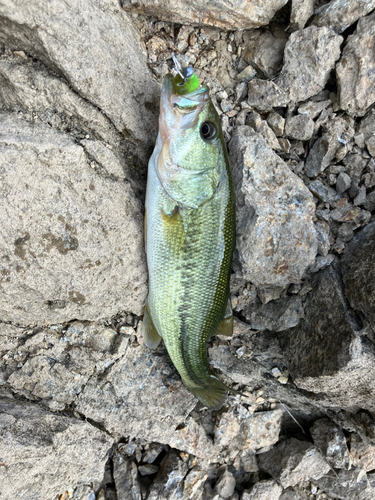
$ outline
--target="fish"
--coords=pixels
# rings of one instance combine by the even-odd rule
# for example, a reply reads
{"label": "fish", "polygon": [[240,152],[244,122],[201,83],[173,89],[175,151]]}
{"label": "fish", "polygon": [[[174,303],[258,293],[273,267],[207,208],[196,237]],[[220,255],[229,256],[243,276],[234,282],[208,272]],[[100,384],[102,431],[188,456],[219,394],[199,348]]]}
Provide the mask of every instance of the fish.
{"label": "fish", "polygon": [[143,336],[145,344],[155,350],[162,338],[169,355],[185,386],[205,405],[212,408],[220,406],[225,399],[229,387],[219,380],[209,366],[207,359],[207,340],[215,334],[232,335],[233,321],[229,286],[233,254],[235,247],[235,202],[233,185],[226,147],[218,114],[211,100],[208,87],[201,87],[193,69],[189,67],[175,76],[167,74],[163,81],[160,105],[159,130],[154,150],[148,165],[145,214],[145,241],[149,281],[149,292],[144,310],[143,325]]}

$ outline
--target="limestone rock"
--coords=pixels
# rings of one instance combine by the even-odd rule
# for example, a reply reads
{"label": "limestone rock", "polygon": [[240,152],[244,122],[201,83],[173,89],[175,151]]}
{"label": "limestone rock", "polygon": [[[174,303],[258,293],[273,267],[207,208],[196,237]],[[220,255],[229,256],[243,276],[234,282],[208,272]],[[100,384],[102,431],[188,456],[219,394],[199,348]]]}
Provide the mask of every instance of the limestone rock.
{"label": "limestone rock", "polygon": [[112,441],[107,434],[86,422],[73,418],[57,415],[44,410],[34,404],[9,399],[0,401],[0,455],[3,464],[0,468],[0,479],[2,496],[9,499],[21,496],[26,500],[55,498],[58,493],[62,493],[69,488],[80,482],[85,482],[89,484],[93,481],[100,482],[103,475],[104,466],[107,460],[107,452],[112,445]]}
{"label": "limestone rock", "polygon": [[257,1],[246,0],[245,2],[238,0],[231,2],[227,0],[215,0],[214,2],[207,0],[201,0],[197,1],[189,0],[181,2],[176,2],[172,0],[168,0],[163,2],[159,0],[139,0],[136,4],[130,0],[124,0],[122,3],[124,9],[134,12],[155,16],[160,19],[171,22],[175,22],[183,24],[204,25],[216,26],[225,30],[255,28],[267,24],[277,11],[283,7],[287,2],[287,0],[255,0]]}
{"label": "limestone rock", "polygon": [[314,132],[314,123],[312,119],[305,115],[300,114],[289,118],[286,120],[285,131],[285,135],[294,139],[298,140],[305,141],[309,140],[312,136]]}
{"label": "limestone rock", "polygon": [[39,58],[50,68],[62,75],[79,94],[100,109],[114,124],[119,131],[139,143],[140,148],[151,149],[157,130],[157,117],[155,112],[149,110],[157,108],[159,96],[159,86],[152,78],[148,70],[138,34],[134,28],[127,13],[120,9],[117,0],[108,0],[104,8],[99,0],[90,0],[84,10],[78,0],[73,0],[70,4],[58,3],[47,4],[42,0],[38,0],[26,5],[20,0],[16,2],[6,0],[0,6],[0,40],[15,50],[24,50]]}
{"label": "limestone rock", "polygon": [[345,293],[353,309],[360,311],[365,319],[369,322],[375,333],[375,229],[375,222],[372,222],[357,234],[351,243],[347,247],[343,260],[343,275],[345,286]]}
{"label": "limestone rock", "polygon": [[177,450],[171,449],[161,464],[160,470],[151,488],[148,496],[148,500],[158,500],[162,498],[166,500],[179,498],[183,498],[183,480],[188,471],[188,464],[184,462],[179,458]]}
{"label": "limestone rock", "polygon": [[337,33],[341,33],[362,17],[370,13],[375,7],[375,0],[333,0],[330,2],[322,6],[316,11],[316,15],[313,20],[313,24],[320,26],[326,26],[332,29]]}
{"label": "limestone rock", "polygon": [[279,114],[273,111],[268,115],[267,120],[267,122],[276,135],[278,137],[282,136],[284,132],[285,123],[285,119]]}
{"label": "limestone rock", "polygon": [[117,496],[119,500],[142,500],[141,489],[137,478],[138,474],[136,463],[116,452],[113,458],[113,473],[116,489]]}
{"label": "limestone rock", "polygon": [[355,467],[361,468],[367,471],[371,471],[375,469],[375,446],[374,444],[364,440],[357,434],[350,434],[350,457]]}
{"label": "limestone rock", "polygon": [[256,68],[258,72],[270,78],[274,77],[281,68],[282,64],[285,45],[287,41],[287,37],[284,31],[280,29],[276,29],[271,31],[267,30],[253,30],[245,32],[244,37],[245,52],[241,55],[246,62]]}
{"label": "limestone rock", "polygon": [[277,500],[279,499],[283,489],[275,480],[265,480],[257,482],[250,491],[244,491],[241,500]]}
{"label": "limestone rock", "polygon": [[375,32],[375,12],[359,21],[356,30],[353,35],[349,36],[348,40],[344,48],[342,57],[336,68],[339,92],[339,101],[340,107],[350,115],[363,116],[367,110],[375,101],[375,82],[369,70],[374,67],[375,61],[375,56],[372,47],[372,43]]}
{"label": "limestone rock", "polygon": [[325,492],[332,498],[338,498],[341,500],[355,500],[359,499],[364,500],[371,500],[374,498],[375,490],[370,483],[365,471],[359,468],[354,468],[350,470],[340,470],[336,476],[332,474],[313,481],[319,488]]}
{"label": "limestone rock", "polygon": [[276,82],[277,85],[285,90],[288,94],[290,101],[296,102],[305,100],[321,91],[325,87],[331,71],[334,67],[335,63],[340,58],[340,45],[342,42],[342,37],[337,35],[331,30],[325,27],[321,28],[311,26],[302,30],[292,33],[285,47],[283,68]]}
{"label": "limestone rock", "polygon": [[284,163],[267,145],[264,140],[249,127],[239,127],[229,146],[230,157],[238,203],[237,218],[237,246],[243,277],[258,285],[268,285],[285,286],[292,282],[298,282],[306,268],[313,262],[317,248],[317,241],[312,219],[314,208],[311,195],[298,177],[293,174]]}
{"label": "limestone rock", "polygon": [[307,21],[313,15],[314,11],[314,0],[292,0],[292,7],[290,19],[290,29],[294,31],[299,30],[304,28]]}
{"label": "limestone rock", "polygon": [[281,428],[281,422],[282,412],[278,410],[266,412],[259,412],[252,414],[242,406],[236,413],[230,412],[226,412],[222,414],[215,427],[214,434],[214,443],[221,449],[227,448],[232,449],[238,449],[242,451],[246,451],[255,452],[263,448],[271,446],[277,442]]}
{"label": "limestone rock", "polygon": [[350,469],[352,464],[350,458],[345,436],[342,430],[329,419],[324,418],[315,421],[314,425],[310,428],[310,432],[313,438],[314,443],[328,462],[336,469]]}
{"label": "limestone rock", "polygon": [[343,292],[339,271],[332,265],[313,276],[312,283],[313,289],[307,296],[305,304],[305,318],[295,327],[278,335],[285,353],[285,360],[294,382],[300,388],[320,395],[321,404],[329,406],[339,407],[352,411],[360,407],[374,412],[373,396],[375,392],[373,359],[375,354],[374,346],[366,337],[358,334],[362,327],[353,311],[349,308]]}
{"label": "limestone rock", "polygon": [[271,450],[263,454],[259,455],[259,466],[274,477],[285,488],[296,485],[300,482],[311,478],[315,479],[319,479],[329,471],[330,467],[315,447],[311,443],[300,441],[294,438],[290,438],[279,443]]}
{"label": "limestone rock", "polygon": [[254,78],[248,83],[248,104],[252,107],[260,111],[272,111],[273,107],[281,107],[285,106],[290,102],[286,91],[274,82],[269,80],[265,80]]}
{"label": "limestone rock", "polygon": [[140,315],[146,292],[146,269],[143,255],[142,220],[142,206],[128,183],[113,180],[95,171],[90,165],[84,149],[67,136],[58,133],[43,125],[33,125],[2,115],[0,129],[1,183],[7,203],[2,205],[2,224],[0,244],[3,254],[9,257],[2,263],[4,280],[0,299],[2,319],[23,325],[62,322],[73,318],[94,319],[115,314],[121,310],[130,310]]}

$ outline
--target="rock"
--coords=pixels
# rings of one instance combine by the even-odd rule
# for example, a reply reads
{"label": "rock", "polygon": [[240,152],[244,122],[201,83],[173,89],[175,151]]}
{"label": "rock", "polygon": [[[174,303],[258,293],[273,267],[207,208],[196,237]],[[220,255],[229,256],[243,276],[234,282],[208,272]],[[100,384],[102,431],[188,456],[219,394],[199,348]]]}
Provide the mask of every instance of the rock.
{"label": "rock", "polygon": [[316,118],[322,111],[326,109],[332,104],[330,100],[320,101],[315,102],[315,101],[310,100],[298,107],[298,113],[305,115],[312,119]]}
{"label": "rock", "polygon": [[254,78],[255,77],[257,73],[253,66],[249,65],[237,75],[237,79],[242,82],[248,82]]}
{"label": "rock", "polygon": [[275,480],[264,480],[258,482],[253,486],[251,490],[245,490],[242,495],[241,500],[277,500],[279,499],[283,489]]}
{"label": "rock", "polygon": [[294,438],[290,438],[279,443],[271,450],[259,456],[258,460],[260,468],[273,476],[281,484],[284,489],[309,479],[319,479],[329,471],[330,467],[315,447],[311,443],[300,441]]}
{"label": "rock", "polygon": [[352,464],[350,458],[345,436],[342,430],[330,420],[326,418],[315,421],[314,425],[310,428],[310,432],[313,438],[314,443],[331,466],[336,469],[350,469]]}
{"label": "rock", "polygon": [[228,499],[233,495],[236,483],[236,481],[232,474],[227,470],[225,470],[224,473],[219,480],[215,486],[214,491],[214,493],[218,493],[220,497],[224,499]]}
{"label": "rock", "polygon": [[314,144],[306,160],[305,171],[309,178],[315,177],[322,172],[332,163],[334,159],[341,160],[341,154],[344,153],[344,157],[349,151],[348,145],[354,136],[354,121],[349,117],[344,116],[334,118],[323,127],[323,134]]}
{"label": "rock", "polygon": [[311,282],[313,289],[306,297],[305,308],[305,318],[295,327],[278,335],[285,354],[285,361],[295,384],[300,388],[317,394],[321,405],[328,407],[340,407],[352,412],[361,407],[372,412],[374,407],[372,395],[375,391],[373,366],[374,346],[366,337],[360,335],[361,325],[353,310],[349,307],[343,292],[340,271],[332,265],[314,275]]}
{"label": "rock", "polygon": [[353,198],[358,194],[359,190],[359,185],[361,181],[363,170],[365,169],[367,162],[360,153],[351,153],[344,158],[343,162],[345,166],[345,171],[349,176],[351,180],[351,185],[349,191],[349,196]]}
{"label": "rock", "polygon": [[304,29],[305,25],[309,18],[313,15],[314,11],[314,0],[292,0],[292,6],[290,20],[290,30],[294,31]]}
{"label": "rock", "polygon": [[350,470],[340,470],[335,476],[332,474],[313,481],[320,489],[328,494],[332,498],[338,498],[342,500],[355,500],[359,498],[365,500],[371,500],[374,496],[375,490],[369,483],[366,473],[363,469],[352,469]]}
{"label": "rock", "polygon": [[341,33],[354,23],[359,19],[368,14],[375,8],[375,0],[333,0],[330,2],[322,6],[316,11],[313,23],[318,26],[326,26],[332,29],[337,33]]}
{"label": "rock", "polygon": [[268,30],[252,30],[244,33],[244,43],[245,49],[242,55],[243,59],[249,64],[251,64],[259,72],[269,78],[274,77],[279,71],[282,65],[284,49],[287,41],[287,37],[284,30],[280,29]]}
{"label": "rock", "polygon": [[158,473],[159,468],[158,466],[150,464],[145,464],[147,465],[140,465],[138,468],[138,470],[141,475],[141,476],[145,476],[155,474],[157,471]]}
{"label": "rock", "polygon": [[203,495],[203,486],[207,478],[207,472],[203,470],[197,468],[193,468],[188,474],[185,479],[184,484],[184,494],[186,498],[190,499],[195,498],[198,492],[202,491]]}
{"label": "rock", "polygon": [[278,439],[280,431],[282,412],[279,410],[264,412],[251,413],[242,406],[239,412],[226,412],[220,415],[220,419],[217,423],[214,430],[214,442],[217,447],[222,450],[225,448],[251,452],[255,452],[272,445],[276,443]]}
{"label": "rock", "polygon": [[283,117],[274,111],[273,111],[268,115],[267,120],[267,122],[278,138],[284,134],[285,120]]}
{"label": "rock", "polygon": [[325,27],[321,28],[311,26],[302,30],[292,33],[285,47],[283,68],[276,82],[276,84],[287,92],[290,101],[297,102],[305,100],[321,91],[325,86],[329,77],[330,73],[340,56],[340,45],[343,39],[331,30]]}
{"label": "rock", "polygon": [[341,194],[350,188],[351,184],[351,179],[348,174],[344,173],[346,172],[342,172],[338,175],[336,185],[336,191],[340,194]]}
{"label": "rock", "polygon": [[318,254],[324,256],[328,254],[330,247],[330,242],[329,238],[330,234],[330,230],[329,226],[326,222],[322,221],[318,221],[315,225],[317,233],[318,243]]}
{"label": "rock", "polygon": [[285,135],[293,139],[304,141],[309,140],[312,136],[314,132],[314,123],[312,119],[305,115],[300,114],[289,118],[286,120],[285,131]]}
{"label": "rock", "polygon": [[157,126],[157,110],[159,95],[159,85],[151,78],[138,34],[133,27],[128,15],[120,9],[116,1],[109,0],[104,8],[98,0],[91,0],[89,10],[82,9],[80,3],[76,0],[69,4],[55,4],[47,6],[42,0],[38,0],[27,6],[20,4],[15,9],[13,1],[5,0],[0,9],[0,41],[17,50],[21,48],[40,60],[49,68],[64,76],[73,89],[103,112],[113,123],[118,131],[136,141],[139,153],[144,157],[142,149],[150,151],[156,136]]}
{"label": "rock", "polygon": [[336,191],[328,186],[324,185],[321,181],[317,180],[310,182],[308,185],[310,191],[320,200],[324,202],[334,201],[338,199],[340,197],[339,196]]}
{"label": "rock", "polygon": [[167,455],[163,460],[160,467],[160,470],[150,489],[147,499],[150,500],[158,500],[162,498],[166,500],[179,498],[183,498],[183,481],[188,471],[188,464],[182,461],[179,457],[177,450],[171,449]]}
{"label": "rock", "polygon": [[340,108],[345,111],[350,115],[361,116],[365,115],[366,111],[375,101],[375,83],[369,73],[369,68],[373,67],[375,63],[375,57],[371,45],[375,31],[375,13],[359,20],[356,30],[353,35],[349,36],[346,44],[344,48],[341,60],[337,65],[336,70],[339,92],[339,100]]}
{"label": "rock", "polygon": [[141,488],[137,478],[138,474],[137,467],[135,463],[129,459],[122,456],[118,453],[115,453],[113,459],[113,474],[116,490],[118,500],[142,500]]}
{"label": "rock", "polygon": [[363,185],[359,187],[358,194],[357,194],[353,201],[354,206],[360,206],[365,204],[366,202],[366,187],[367,186]]}
{"label": "rock", "polygon": [[350,434],[350,458],[353,463],[355,467],[363,469],[367,471],[371,471],[375,469],[375,444],[363,440],[358,434]]}
{"label": "rock", "polygon": [[280,146],[279,142],[275,134],[271,128],[265,120],[261,120],[259,124],[255,129],[265,140],[269,146],[270,147],[274,150],[278,151],[281,149]]}
{"label": "rock", "polygon": [[208,0],[199,0],[199,2],[186,1],[178,3],[172,0],[161,3],[154,0],[140,0],[136,4],[130,0],[124,0],[122,4],[123,8],[130,11],[157,17],[157,18],[170,22],[174,22],[182,24],[205,25],[213,26],[227,30],[247,29],[259,27],[268,24],[278,10],[282,8],[287,2],[287,0],[269,0],[263,1],[259,0],[242,2],[238,0],[234,3],[226,0],[211,2]]}
{"label": "rock", "polygon": [[[7,201],[1,216],[4,221],[0,243],[3,253],[8,256],[0,301],[3,320],[24,324],[41,324],[67,321],[72,318],[95,319],[116,314],[120,310],[130,310],[138,314],[142,313],[142,304],[146,294],[146,268],[143,254],[142,221],[142,206],[128,183],[113,180],[103,173],[92,168],[84,149],[67,136],[58,133],[43,125],[32,125],[0,114],[0,153],[2,166],[1,179]],[[124,239],[124,233],[132,236]]]}
{"label": "rock", "polygon": [[359,311],[370,324],[375,334],[375,267],[374,263],[375,243],[375,222],[372,222],[357,234],[351,243],[347,247],[343,260],[343,277],[345,285],[345,293],[353,309]]}
{"label": "rock", "polygon": [[368,196],[367,194],[366,200],[364,204],[364,208],[369,211],[373,212],[375,209],[375,191],[372,191]]}
{"label": "rock", "polygon": [[304,316],[304,312],[300,296],[292,297],[288,296],[277,300],[273,300],[266,304],[261,305],[257,303],[253,304],[248,304],[242,311],[243,316],[244,316],[254,330],[262,330],[266,329],[277,332],[282,331],[297,325]]}
{"label": "rock", "polygon": [[248,104],[252,107],[260,111],[272,111],[273,107],[283,107],[287,105],[289,101],[289,99],[285,90],[272,81],[268,80],[263,80],[255,78],[248,83]]}
{"label": "rock", "polygon": [[161,445],[157,443],[151,443],[151,444],[146,452],[142,458],[142,462],[145,463],[153,463],[160,454],[161,453],[163,449],[162,445]]}
{"label": "rock", "polygon": [[270,285],[275,286],[286,286],[292,282],[298,282],[306,268],[312,263],[316,253],[317,241],[312,219],[314,208],[311,195],[298,177],[293,174],[284,163],[267,145],[264,140],[249,127],[239,127],[236,132],[229,146],[230,157],[238,203],[237,218],[237,247],[241,264],[243,277],[258,286]]}
{"label": "rock", "polygon": [[25,500],[55,498],[56,494],[64,491],[82,481],[89,483],[93,481],[99,483],[102,479],[104,467],[107,459],[106,453],[113,443],[108,435],[87,422],[65,416],[60,416],[42,409],[34,404],[9,399],[0,401],[0,426],[1,430],[0,453],[3,465],[0,469],[1,492],[4,498],[13,498],[22,496]]}
{"label": "rock", "polygon": [[320,256],[322,255],[317,256],[315,260],[315,264],[310,268],[310,273],[315,273],[321,269],[322,269],[330,265],[334,260],[334,255],[332,254],[328,254],[325,256]]}

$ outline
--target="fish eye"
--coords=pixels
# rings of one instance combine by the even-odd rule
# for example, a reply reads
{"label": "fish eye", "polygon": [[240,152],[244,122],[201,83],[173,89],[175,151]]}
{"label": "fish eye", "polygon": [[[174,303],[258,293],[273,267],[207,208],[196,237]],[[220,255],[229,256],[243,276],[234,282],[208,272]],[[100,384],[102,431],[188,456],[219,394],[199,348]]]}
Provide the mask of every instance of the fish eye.
{"label": "fish eye", "polygon": [[217,128],[215,124],[211,122],[207,121],[202,124],[200,131],[201,138],[205,141],[210,141],[216,138],[217,134]]}

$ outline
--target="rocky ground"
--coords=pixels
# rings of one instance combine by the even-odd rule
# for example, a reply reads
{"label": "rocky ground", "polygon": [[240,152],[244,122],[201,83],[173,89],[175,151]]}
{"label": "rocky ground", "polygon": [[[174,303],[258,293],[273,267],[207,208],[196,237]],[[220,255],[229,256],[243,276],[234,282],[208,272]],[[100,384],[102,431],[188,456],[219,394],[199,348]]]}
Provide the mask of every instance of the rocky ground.
{"label": "rocky ground", "polygon": [[[42,1],[3,0],[0,5],[0,312],[0,498],[32,500],[157,500],[162,499],[223,500],[370,500],[375,498],[375,103],[375,0],[273,0],[217,1],[96,0]],[[156,137],[160,88],[163,76],[171,71],[173,50],[183,65],[192,65],[203,84],[208,84],[221,120],[233,172],[237,205],[237,244],[231,286],[235,325],[233,338],[216,336],[209,344],[209,360],[221,378],[244,395],[230,396],[220,410],[206,410],[184,387],[162,344],[155,352],[145,348],[141,334],[142,308],[147,292],[147,275],[143,245],[143,208],[148,160]]]}

